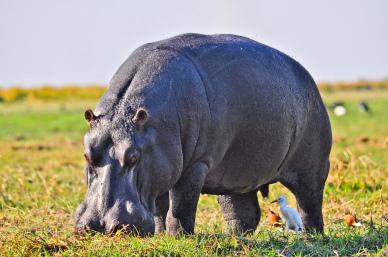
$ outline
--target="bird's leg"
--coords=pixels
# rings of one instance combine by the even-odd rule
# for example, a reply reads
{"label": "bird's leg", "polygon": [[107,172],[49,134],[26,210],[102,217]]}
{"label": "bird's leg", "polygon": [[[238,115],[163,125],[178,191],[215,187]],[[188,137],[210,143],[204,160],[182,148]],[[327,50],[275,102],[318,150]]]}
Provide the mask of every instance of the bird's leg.
{"label": "bird's leg", "polygon": [[297,240],[298,238],[298,236],[299,232],[298,234],[299,230],[299,228],[296,224],[295,226],[296,238]]}

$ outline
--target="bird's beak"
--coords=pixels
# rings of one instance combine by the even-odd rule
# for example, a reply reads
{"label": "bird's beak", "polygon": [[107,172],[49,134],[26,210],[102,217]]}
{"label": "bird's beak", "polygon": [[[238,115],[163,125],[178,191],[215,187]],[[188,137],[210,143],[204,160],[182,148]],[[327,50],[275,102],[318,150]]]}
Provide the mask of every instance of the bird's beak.
{"label": "bird's beak", "polygon": [[276,203],[278,201],[276,200],[273,201],[269,203],[273,204],[271,203]]}

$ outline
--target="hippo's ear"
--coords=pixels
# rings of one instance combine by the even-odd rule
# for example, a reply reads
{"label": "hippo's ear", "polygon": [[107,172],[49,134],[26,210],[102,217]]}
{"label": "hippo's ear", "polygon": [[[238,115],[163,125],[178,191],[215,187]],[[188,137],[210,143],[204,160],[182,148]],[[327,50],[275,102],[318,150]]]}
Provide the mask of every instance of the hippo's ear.
{"label": "hippo's ear", "polygon": [[89,123],[97,119],[97,117],[93,112],[93,111],[89,109],[87,110],[86,110],[84,114],[85,118]]}
{"label": "hippo's ear", "polygon": [[138,125],[143,126],[145,125],[149,118],[149,115],[147,110],[143,108],[138,108],[133,118],[132,119],[133,122]]}

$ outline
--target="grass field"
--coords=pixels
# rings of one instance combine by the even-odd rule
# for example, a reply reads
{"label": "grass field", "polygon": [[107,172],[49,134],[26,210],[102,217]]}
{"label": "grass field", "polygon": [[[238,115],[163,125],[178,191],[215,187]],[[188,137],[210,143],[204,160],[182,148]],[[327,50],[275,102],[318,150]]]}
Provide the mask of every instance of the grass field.
{"label": "grass field", "polygon": [[[348,109],[348,115],[341,117],[334,117],[330,111],[334,142],[331,158],[331,169],[324,193],[324,205],[325,235],[304,235],[298,239],[291,235],[287,238],[279,230],[268,225],[266,219],[268,208],[278,209],[259,197],[262,213],[260,225],[254,234],[242,237],[223,234],[224,227],[221,214],[214,196],[201,195],[196,224],[196,235],[174,237],[163,235],[147,238],[139,238],[121,234],[110,236],[98,234],[81,236],[73,234],[73,214],[78,204],[82,201],[86,188],[83,179],[83,157],[82,136],[88,128],[83,118],[83,111],[87,108],[94,108],[97,100],[90,99],[84,100],[47,102],[26,100],[0,104],[0,256],[49,256],[53,255],[76,256],[160,256],[276,256],[280,254],[287,256],[388,256],[388,90],[335,91],[325,91],[323,95],[324,101],[329,104],[338,100],[344,101]],[[295,202],[291,194],[280,184],[270,186],[270,200],[283,193],[289,197],[291,205],[295,206]],[[345,225],[343,219],[346,213],[355,214],[364,224],[360,227],[350,228]],[[357,109],[357,104],[361,99],[370,102],[371,113],[360,113]]]}

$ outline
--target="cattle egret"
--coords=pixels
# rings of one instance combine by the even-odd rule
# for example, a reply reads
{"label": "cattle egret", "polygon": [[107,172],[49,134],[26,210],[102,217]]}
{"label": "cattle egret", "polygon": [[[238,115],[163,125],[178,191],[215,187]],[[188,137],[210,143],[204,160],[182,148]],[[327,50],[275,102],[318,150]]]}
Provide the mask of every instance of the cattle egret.
{"label": "cattle egret", "polygon": [[362,226],[362,224],[361,223],[357,221],[356,217],[353,215],[347,215],[345,218],[345,222],[348,226],[353,227],[358,226]]}
{"label": "cattle egret", "polygon": [[298,232],[300,228],[303,232],[304,230],[303,224],[300,216],[297,210],[288,206],[287,205],[287,200],[285,196],[281,195],[275,200],[270,203],[273,203],[278,202],[280,206],[280,210],[281,214],[282,215],[286,222],[286,233],[288,234],[289,229],[295,230],[295,231],[298,236]]}

